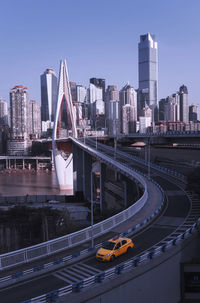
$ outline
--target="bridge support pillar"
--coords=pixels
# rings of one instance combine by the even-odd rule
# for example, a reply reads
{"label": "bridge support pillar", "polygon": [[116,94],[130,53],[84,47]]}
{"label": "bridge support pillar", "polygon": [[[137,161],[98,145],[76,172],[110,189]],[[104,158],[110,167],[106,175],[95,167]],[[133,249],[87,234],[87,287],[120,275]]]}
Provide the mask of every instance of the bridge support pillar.
{"label": "bridge support pillar", "polygon": [[39,169],[38,163],[38,159],[36,159],[36,171],[40,170]]}
{"label": "bridge support pillar", "polygon": [[75,192],[79,191],[83,191],[83,176],[84,172],[83,171],[84,166],[83,164],[84,154],[83,156],[84,151],[79,148],[74,144],[73,145],[73,176],[74,190]]}
{"label": "bridge support pillar", "polygon": [[125,181],[123,181],[124,189],[124,208],[128,207],[127,206],[127,182]]}
{"label": "bridge support pillar", "polygon": [[104,186],[106,171],[106,165],[103,163],[101,163],[100,170],[100,213],[104,212],[103,211],[103,207],[104,195]]}
{"label": "bridge support pillar", "polygon": [[91,198],[91,187],[90,176],[92,168],[92,158],[89,154],[85,153],[84,154],[84,164],[83,162],[84,168],[84,172],[85,170],[83,181],[83,190],[85,198],[88,199],[89,202]]}

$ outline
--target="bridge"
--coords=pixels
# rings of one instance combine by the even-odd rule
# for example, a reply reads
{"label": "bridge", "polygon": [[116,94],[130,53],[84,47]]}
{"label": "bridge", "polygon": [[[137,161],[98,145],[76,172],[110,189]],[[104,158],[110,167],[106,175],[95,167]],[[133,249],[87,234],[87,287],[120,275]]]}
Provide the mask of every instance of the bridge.
{"label": "bridge", "polygon": [[[124,209],[113,216],[96,224],[92,223],[90,227],[62,237],[0,256],[0,291],[1,303],[14,302],[92,302],[117,302],[128,301],[160,303],[176,302],[187,299],[194,298],[195,293],[180,294],[180,262],[184,263],[190,258],[198,256],[196,245],[198,230],[200,222],[200,212],[199,197],[186,190],[186,177],[175,170],[168,169],[145,160],[131,154],[96,141],[89,138],[78,139],[74,120],[67,73],[66,63],[61,62],[59,93],[57,113],[52,144],[54,160],[58,182],[61,188],[74,185],[74,191],[83,191],[84,195],[91,201],[91,217],[94,198],[93,188],[95,173],[98,172],[100,177],[100,210],[102,211],[105,205],[105,181],[109,168],[114,172],[115,178],[120,180],[123,184],[123,193]],[[95,253],[105,240],[118,236],[127,236],[133,239],[135,247],[131,252],[120,257],[112,263],[98,263],[95,259]],[[60,109],[64,100],[68,109],[68,117],[67,121],[70,125],[70,136],[66,142],[58,135],[65,133],[60,118]],[[61,141],[65,147],[67,158],[62,157],[58,147]],[[130,188],[134,194],[129,196]],[[142,136],[136,134],[135,138]],[[144,138],[149,137],[145,133]]]}
{"label": "bridge", "polygon": [[[88,160],[97,159],[104,165],[110,165],[120,173],[142,184],[144,189],[144,194],[140,200],[121,213],[94,227],[94,247],[91,246],[91,228],[63,238],[54,240],[31,248],[1,256],[1,284],[4,286],[1,291],[1,303],[11,298],[9,287],[15,287],[15,292],[19,302],[29,299],[33,302],[48,302],[46,298],[56,298],[60,300],[67,298],[70,302],[87,302],[97,296],[120,302],[122,298],[119,294],[122,282],[129,296],[132,290],[128,288],[131,280],[136,289],[140,279],[136,277],[141,274],[145,280],[150,271],[153,279],[159,283],[163,269],[157,269],[157,274],[153,274],[159,263],[163,264],[167,263],[169,267],[166,273],[167,277],[172,276],[172,272],[177,272],[177,264],[173,259],[184,253],[185,248],[195,235],[198,226],[200,211],[197,198],[184,190],[185,178],[180,174],[151,164],[151,173],[149,179],[148,172],[148,163],[131,155],[99,143],[96,151],[96,142],[88,139],[85,142],[72,138],[75,160],[80,158],[80,154]],[[135,244],[135,250],[129,255],[125,255],[113,264],[100,264],[95,261],[94,252],[101,244],[102,236],[107,238],[119,233],[132,237]],[[47,264],[42,258],[41,262],[37,257],[46,255]],[[10,266],[17,265],[14,261],[20,263],[18,270]],[[24,289],[24,282],[27,288],[23,296],[21,289]],[[84,181],[78,180],[79,186],[84,186]],[[180,280],[176,280],[171,277],[173,283],[177,284]],[[140,209],[132,210],[142,202]],[[136,298],[141,298],[136,290],[135,294]],[[145,198],[145,188],[147,195],[151,199]],[[70,250],[61,250],[67,246]],[[53,251],[53,258],[49,257]],[[23,266],[23,257],[26,264]],[[28,260],[33,262],[28,265]],[[165,198],[163,201],[163,189]],[[152,206],[152,198],[155,203]],[[111,290],[115,287],[115,293]],[[102,232],[106,232],[105,237]]]}

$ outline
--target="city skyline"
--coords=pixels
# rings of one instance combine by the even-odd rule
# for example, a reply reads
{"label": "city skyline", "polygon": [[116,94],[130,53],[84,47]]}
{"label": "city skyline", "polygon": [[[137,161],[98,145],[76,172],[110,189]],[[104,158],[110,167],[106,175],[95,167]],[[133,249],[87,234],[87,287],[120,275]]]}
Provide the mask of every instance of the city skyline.
{"label": "city skyline", "polygon": [[[56,17],[61,7],[52,3],[47,6],[47,1],[39,2],[42,9],[38,10],[37,1],[28,4],[24,1],[20,2],[21,13],[24,13],[24,18],[19,19],[15,13],[18,8],[18,4],[15,0],[4,3],[2,8],[5,13],[1,20],[3,30],[0,35],[2,43],[0,61],[2,73],[0,77],[1,85],[0,96],[7,101],[9,100],[9,89],[15,85],[22,84],[28,87],[31,98],[40,102],[40,81],[39,76],[47,68],[53,68],[58,75],[59,60],[66,57],[69,67],[69,76],[71,80],[88,87],[90,77],[105,78],[107,85],[116,85],[120,90],[129,80],[134,89],[138,88],[137,46],[139,41],[139,36],[148,32],[155,34],[159,47],[158,67],[159,71],[159,81],[158,100],[174,92],[176,88],[184,84],[188,87],[189,95],[189,104],[199,104],[198,87],[198,64],[197,60],[200,47],[198,39],[198,21],[196,17],[200,3],[194,2],[192,7],[189,3],[183,5],[180,1],[170,1],[166,4],[160,3],[151,3],[151,7],[145,0],[147,10],[143,9],[144,5],[137,2],[126,1],[126,5],[112,1],[108,3],[103,2],[101,11],[97,4],[88,0],[83,3],[79,0],[77,10],[74,3],[67,4],[63,1],[59,1],[63,8],[60,19]],[[62,31],[58,32],[59,26],[70,29],[68,36],[63,40]],[[43,9],[47,9],[48,21],[41,17]],[[97,22],[95,13],[98,7],[102,18]],[[162,15],[167,12],[171,15],[170,20],[163,20]],[[23,40],[18,41],[18,35],[13,35],[18,31],[23,34]],[[63,18],[68,5],[70,13],[67,18]],[[126,20],[117,21],[125,12],[127,16]],[[8,13],[11,21],[5,23]],[[49,31],[44,38],[44,33],[49,27]],[[190,22],[185,22],[186,18],[190,18]],[[11,48],[14,43],[15,47]]]}

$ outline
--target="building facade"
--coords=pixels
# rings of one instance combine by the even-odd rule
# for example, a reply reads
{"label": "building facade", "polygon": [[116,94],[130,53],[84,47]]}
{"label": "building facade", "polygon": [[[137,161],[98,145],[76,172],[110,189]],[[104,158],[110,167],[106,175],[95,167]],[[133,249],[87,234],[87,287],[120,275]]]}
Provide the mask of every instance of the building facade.
{"label": "building facade", "polygon": [[137,132],[136,131],[136,125],[135,114],[135,110],[133,106],[129,104],[124,104],[126,105],[122,106],[122,121],[121,119],[122,134],[126,135]]}
{"label": "building facade", "polygon": [[191,121],[196,122],[198,119],[198,106],[196,105],[193,105],[189,106],[189,121]]}
{"label": "building facade", "polygon": [[138,110],[140,116],[140,111],[144,106],[148,105],[153,111],[153,120],[156,120],[156,116],[155,116],[158,105],[158,99],[157,101],[158,95],[158,49],[156,40],[154,35],[149,33],[140,36],[140,41],[138,45],[138,64],[139,78],[138,101]]}
{"label": "building facade", "polygon": [[110,100],[108,104],[108,116],[106,120],[107,122],[108,132],[110,136],[117,136],[120,132],[120,124],[119,107],[119,101],[114,100]]}
{"label": "building facade", "polygon": [[10,92],[10,109],[11,131],[11,138],[8,144],[8,152],[10,155],[23,154],[27,154],[28,152],[29,135],[28,110],[28,92],[27,88],[22,85],[18,85],[14,87],[13,87]]}
{"label": "building facade", "polygon": [[180,100],[180,120],[184,123],[189,123],[189,113],[188,96],[188,90],[186,86],[184,85],[182,85],[179,90]]}
{"label": "building facade", "polygon": [[106,101],[105,100],[105,84],[106,86],[105,81],[105,79],[99,78],[90,78],[90,83],[96,85],[94,86],[98,87],[102,89],[102,100]]}
{"label": "building facade", "polygon": [[[126,134],[128,129],[128,133],[132,132],[132,133],[136,131],[137,111],[137,93],[133,87],[128,84],[126,84],[120,91],[119,95],[120,99],[120,103],[121,123],[121,129],[122,133]],[[125,123],[127,123],[127,127],[125,127]],[[128,105],[130,106],[125,106]],[[127,119],[128,116],[128,121]],[[127,129],[126,131],[124,130]]]}
{"label": "building facade", "polygon": [[57,99],[57,78],[55,72],[51,69],[46,69],[46,71],[42,74],[40,78],[41,82],[41,117],[42,121],[48,121],[53,122],[54,120],[55,111]]}
{"label": "building facade", "polygon": [[0,99],[0,125],[8,125],[8,103],[1,98]]}
{"label": "building facade", "polygon": [[40,138],[41,134],[41,108],[40,104],[36,101],[35,100],[31,100],[29,103],[29,132],[31,136],[32,140],[34,138]]}
{"label": "building facade", "polygon": [[[113,132],[120,132],[120,128],[119,103],[119,92],[116,86],[114,85],[109,85],[106,90],[105,101],[105,124],[106,132],[108,128],[108,130],[109,134],[113,134]],[[115,126],[116,124],[115,120],[117,120],[117,125],[119,126]]]}

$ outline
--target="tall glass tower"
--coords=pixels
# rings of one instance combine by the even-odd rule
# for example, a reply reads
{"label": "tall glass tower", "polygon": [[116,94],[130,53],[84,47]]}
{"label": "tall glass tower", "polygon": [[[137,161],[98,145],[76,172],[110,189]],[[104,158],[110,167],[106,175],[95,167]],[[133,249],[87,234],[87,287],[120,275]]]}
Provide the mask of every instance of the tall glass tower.
{"label": "tall glass tower", "polygon": [[158,75],[157,43],[155,40],[155,35],[149,33],[140,36],[140,41],[138,45],[139,61],[139,100],[138,109],[140,110],[146,105],[150,107],[154,113],[157,108],[158,102]]}
{"label": "tall glass tower", "polygon": [[55,72],[51,69],[46,69],[46,71],[42,74],[40,78],[41,80],[41,113],[42,121],[49,121],[53,122],[54,120],[55,111],[57,98],[57,78]]}

